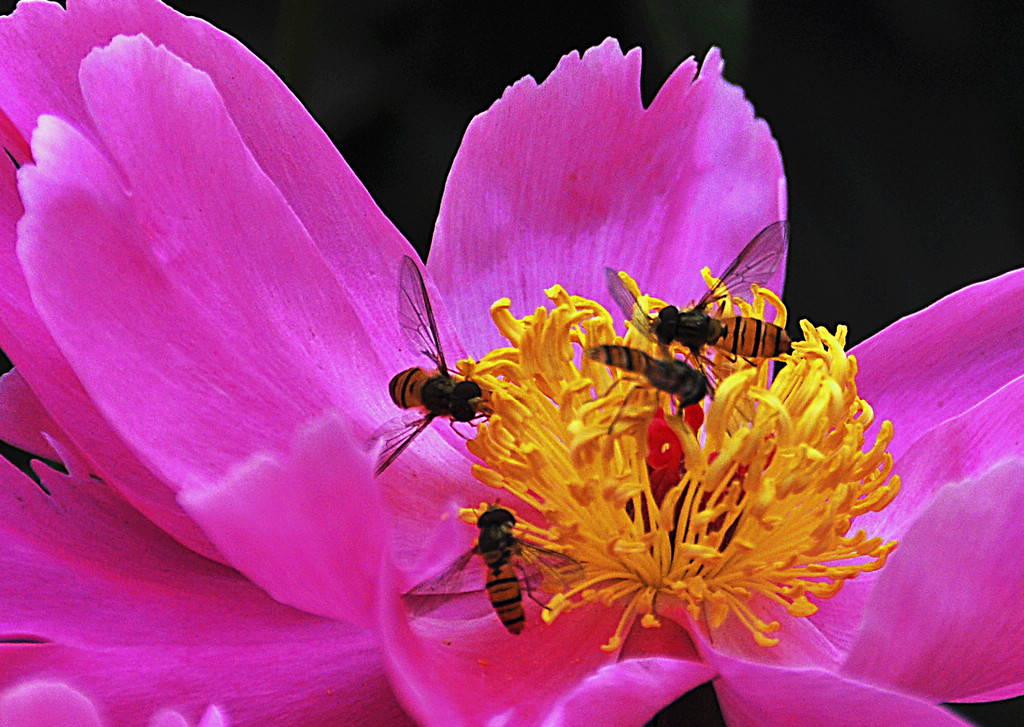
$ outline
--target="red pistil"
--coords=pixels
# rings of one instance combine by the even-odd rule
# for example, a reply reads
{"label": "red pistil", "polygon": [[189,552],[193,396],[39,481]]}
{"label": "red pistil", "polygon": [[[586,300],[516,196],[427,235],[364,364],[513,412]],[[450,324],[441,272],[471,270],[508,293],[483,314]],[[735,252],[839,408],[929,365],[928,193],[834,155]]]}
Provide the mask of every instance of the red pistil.
{"label": "red pistil", "polygon": [[668,491],[680,481],[683,451],[679,439],[666,422],[663,411],[659,408],[648,428],[648,474],[652,492],[656,503],[660,506]]}
{"label": "red pistil", "polygon": [[[654,499],[659,506],[670,489],[680,482],[683,464],[683,450],[680,441],[666,421],[663,410],[659,407],[648,428],[648,474]],[[698,405],[691,405],[684,410],[684,419],[695,433],[703,423],[704,417],[703,409]]]}

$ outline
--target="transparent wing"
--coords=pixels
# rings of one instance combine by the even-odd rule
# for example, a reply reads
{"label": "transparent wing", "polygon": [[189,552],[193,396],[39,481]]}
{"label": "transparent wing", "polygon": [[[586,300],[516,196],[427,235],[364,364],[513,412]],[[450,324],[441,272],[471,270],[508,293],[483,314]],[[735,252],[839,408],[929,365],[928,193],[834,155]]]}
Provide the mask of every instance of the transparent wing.
{"label": "transparent wing", "polygon": [[567,555],[517,540],[513,564],[521,576],[524,584],[532,596],[544,604],[553,596],[545,588],[556,591],[564,590],[581,581],[584,576],[584,568],[579,562]]}
{"label": "transparent wing", "polygon": [[[460,596],[484,591],[485,575],[481,566],[469,567],[477,549],[471,548],[456,559],[451,565],[435,576],[419,584],[406,593],[403,598],[410,613],[415,616],[420,616],[435,610],[443,605],[456,599]],[[483,614],[490,610],[490,605],[485,597],[479,609]]]}
{"label": "transparent wing", "polygon": [[727,288],[734,295],[749,292],[750,284],[764,285],[770,277],[785,254],[788,246],[788,221],[778,221],[764,228],[750,241],[720,276],[720,282],[700,299],[695,308],[701,308],[723,297]]}
{"label": "transparent wing", "polygon": [[378,447],[375,476],[379,476],[429,424],[436,416],[429,413],[424,415],[416,414],[408,414],[394,418],[386,422],[371,434],[367,442],[367,449]]}
{"label": "transparent wing", "polygon": [[644,311],[638,299],[631,293],[617,273],[610,268],[604,267],[606,282],[610,294],[624,315],[634,328],[648,338],[653,338],[650,320]]}
{"label": "transparent wing", "polygon": [[628,289],[616,271],[606,266],[604,270],[607,286],[610,294],[626,318],[631,320],[635,307],[639,307],[639,301]]}
{"label": "transparent wing", "polygon": [[443,354],[435,321],[423,279],[418,267],[411,257],[405,256],[401,264],[399,284],[399,322],[412,346],[435,363],[440,373],[447,375],[448,371]]}

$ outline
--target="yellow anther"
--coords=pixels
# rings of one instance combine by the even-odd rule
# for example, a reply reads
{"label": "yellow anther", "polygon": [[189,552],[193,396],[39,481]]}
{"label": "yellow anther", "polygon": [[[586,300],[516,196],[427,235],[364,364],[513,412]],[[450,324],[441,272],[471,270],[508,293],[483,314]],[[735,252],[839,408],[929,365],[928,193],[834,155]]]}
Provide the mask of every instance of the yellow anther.
{"label": "yellow anther", "polygon": [[[670,396],[634,380],[618,382],[621,372],[585,357],[583,351],[598,345],[630,345],[656,357],[664,354],[630,325],[625,339],[616,335],[613,318],[598,303],[572,295],[556,284],[546,292],[552,304],[520,319],[511,316],[508,298],[492,305],[492,319],[510,343],[475,362],[462,362],[490,397],[493,412],[467,446],[484,463],[473,466],[474,477],[501,492],[494,498],[514,506],[518,500],[540,512],[546,527],[516,525],[522,539],[569,555],[584,565],[586,579],[552,598],[542,618],[549,623],[566,610],[612,606],[623,609],[618,624],[603,648],[613,652],[636,617],[646,629],[660,626],[657,605],[677,603],[712,630],[735,618],[759,645],[772,646],[785,636],[784,624],[759,618],[757,603],[778,603],[791,617],[808,617],[819,608],[807,596],[825,600],[836,594],[846,580],[883,566],[895,545],[854,528],[858,516],[887,507],[900,489],[887,448],[894,431],[887,421],[864,452],[864,434],[873,421],[873,410],[856,393],[857,362],[845,353],[846,328],[832,332],[801,321],[802,338],[772,380],[772,362],[752,366],[738,359],[735,372],[719,381],[714,399],[704,399],[702,428],[695,432],[674,409]],[[675,469],[659,472],[660,491],[652,488],[650,454],[667,455],[672,446],[663,438],[648,440],[652,419],[659,406],[682,452]],[[763,316],[773,310],[775,323],[785,324],[786,308],[773,292],[755,286],[751,303],[728,298],[725,306],[744,316]],[[632,280],[621,278],[642,305],[658,309],[665,304],[641,295]],[[465,510],[461,518],[472,523],[478,511]]]}

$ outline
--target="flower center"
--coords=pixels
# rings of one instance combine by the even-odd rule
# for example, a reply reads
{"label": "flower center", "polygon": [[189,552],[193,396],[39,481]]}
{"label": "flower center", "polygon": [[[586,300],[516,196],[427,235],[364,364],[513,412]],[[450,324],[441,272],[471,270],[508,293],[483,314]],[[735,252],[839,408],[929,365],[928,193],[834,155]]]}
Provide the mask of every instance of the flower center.
{"label": "flower center", "polygon": [[[586,578],[551,599],[544,620],[589,603],[623,606],[622,618],[603,649],[618,649],[624,629],[639,615],[643,626],[657,626],[656,605],[679,603],[711,630],[736,617],[762,646],[776,645],[780,623],[757,617],[762,598],[780,605],[793,617],[807,617],[818,609],[809,598],[829,599],[846,580],[881,567],[896,544],[850,529],[857,516],[886,507],[900,490],[887,449],[893,426],[884,421],[873,447],[863,452],[864,436],[874,417],[871,408],[856,394],[856,360],[845,355],[845,327],[833,334],[802,321],[803,341],[796,341],[785,365],[769,384],[770,361],[754,365],[738,359],[727,376],[724,356],[709,350],[719,382],[714,397],[676,413],[672,397],[646,384],[644,377],[609,367],[582,354],[590,348],[610,344],[637,347],[655,358],[665,355],[636,331],[617,337],[610,314],[594,301],[570,295],[557,284],[546,292],[553,306],[520,319],[512,317],[508,298],[492,305],[491,316],[510,346],[460,364],[460,372],[491,392],[493,413],[467,447],[484,462],[473,466],[475,478],[542,513],[546,528],[519,522],[516,537],[569,555],[585,567]],[[760,288],[751,304],[736,300],[725,301],[742,315],[764,318],[766,301],[776,310],[776,324],[785,325],[785,310],[779,298]],[[462,518],[474,523],[481,509],[466,509]],[[502,506],[516,505],[502,494]],[[663,303],[644,298],[657,309]]]}

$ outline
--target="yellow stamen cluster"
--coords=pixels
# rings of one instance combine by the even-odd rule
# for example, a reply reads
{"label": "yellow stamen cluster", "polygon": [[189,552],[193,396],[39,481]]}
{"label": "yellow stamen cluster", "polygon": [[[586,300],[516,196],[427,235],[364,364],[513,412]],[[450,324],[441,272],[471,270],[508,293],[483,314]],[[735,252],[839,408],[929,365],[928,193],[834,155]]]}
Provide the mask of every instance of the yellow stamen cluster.
{"label": "yellow stamen cluster", "polygon": [[[510,346],[493,351],[478,362],[463,362],[459,369],[489,391],[494,412],[467,446],[484,464],[473,466],[476,479],[540,511],[548,527],[520,524],[518,537],[570,555],[585,566],[586,579],[553,598],[544,616],[546,622],[584,603],[621,604],[624,614],[604,649],[618,649],[624,629],[639,615],[643,626],[657,626],[656,604],[682,603],[697,621],[714,630],[735,615],[761,646],[775,645],[780,624],[759,619],[757,603],[776,602],[792,616],[809,616],[818,609],[809,597],[827,599],[858,573],[881,568],[895,544],[850,529],[856,516],[886,507],[899,491],[898,477],[890,479],[892,425],[884,421],[874,444],[865,452],[865,432],[874,418],[870,406],[856,395],[856,361],[844,353],[845,328],[833,334],[802,321],[803,337],[769,385],[770,361],[753,367],[740,360],[733,373],[716,364],[719,383],[714,400],[705,400],[705,424],[696,432],[674,413],[668,396],[643,384],[643,378],[613,370],[582,355],[590,346],[625,343],[657,355],[653,345],[631,330],[624,339],[615,334],[613,317],[598,304],[555,286],[546,292],[553,305],[520,319],[511,315],[507,298],[494,303],[491,316]],[[658,407],[669,413],[665,420],[684,450],[678,483],[656,496],[649,479],[648,427]],[[784,324],[785,308],[774,294],[758,289],[752,305],[733,300],[740,314],[764,317],[766,300],[777,311],[776,321]],[[463,517],[474,522],[477,511],[466,510]],[[502,496],[502,506],[515,506]]]}

